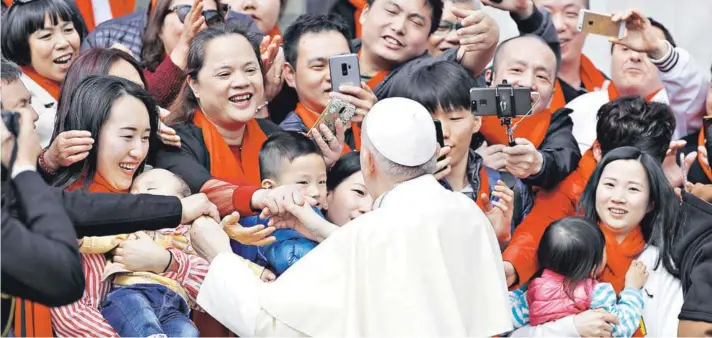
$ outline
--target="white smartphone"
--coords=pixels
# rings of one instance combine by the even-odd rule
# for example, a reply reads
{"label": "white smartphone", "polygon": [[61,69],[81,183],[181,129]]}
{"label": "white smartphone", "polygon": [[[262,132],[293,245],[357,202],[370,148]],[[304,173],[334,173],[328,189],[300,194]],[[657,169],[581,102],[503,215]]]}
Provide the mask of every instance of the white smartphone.
{"label": "white smartphone", "polygon": [[338,92],[341,85],[347,85],[360,86],[361,80],[359,65],[359,60],[357,54],[343,54],[330,57],[329,60],[329,67],[332,87],[332,91]]}
{"label": "white smartphone", "polygon": [[578,19],[578,30],[582,32],[610,37],[621,38],[624,36],[625,30],[625,22],[615,22],[611,20],[611,15],[609,14],[599,13],[584,9],[581,9]]}

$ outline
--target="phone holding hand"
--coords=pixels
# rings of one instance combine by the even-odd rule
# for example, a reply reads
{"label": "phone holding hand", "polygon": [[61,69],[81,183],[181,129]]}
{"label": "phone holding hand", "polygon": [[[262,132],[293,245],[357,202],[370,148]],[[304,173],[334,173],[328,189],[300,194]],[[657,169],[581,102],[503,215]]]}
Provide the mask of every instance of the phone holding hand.
{"label": "phone holding hand", "polygon": [[339,87],[342,85],[350,85],[360,87],[361,79],[358,56],[355,54],[343,54],[330,57],[329,60],[329,68],[332,87],[332,91],[339,92]]}

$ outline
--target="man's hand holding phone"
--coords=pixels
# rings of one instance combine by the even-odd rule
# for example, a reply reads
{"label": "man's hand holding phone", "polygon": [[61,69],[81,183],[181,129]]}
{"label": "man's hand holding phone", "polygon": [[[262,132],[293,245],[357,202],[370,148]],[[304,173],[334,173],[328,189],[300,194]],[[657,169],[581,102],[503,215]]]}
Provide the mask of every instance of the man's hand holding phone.
{"label": "man's hand holding phone", "polygon": [[495,8],[515,14],[518,18],[522,19],[526,19],[530,17],[534,12],[534,5],[532,0],[501,0],[497,1],[489,0],[480,0],[483,5],[489,6]]}
{"label": "man's hand holding phone", "polygon": [[360,86],[345,84],[338,86],[339,92],[334,91],[329,94],[332,99],[338,99],[353,104],[356,108],[356,114],[352,117],[351,121],[361,123],[368,112],[377,101],[377,97],[366,83],[362,82]]}
{"label": "man's hand holding phone", "polygon": [[655,36],[650,20],[638,10],[631,9],[626,11],[612,14],[611,20],[615,22],[621,22],[625,23],[626,31],[622,38],[610,38],[609,41],[614,44],[619,44],[638,52],[645,53],[652,59],[661,59],[667,54],[670,47],[666,41]]}

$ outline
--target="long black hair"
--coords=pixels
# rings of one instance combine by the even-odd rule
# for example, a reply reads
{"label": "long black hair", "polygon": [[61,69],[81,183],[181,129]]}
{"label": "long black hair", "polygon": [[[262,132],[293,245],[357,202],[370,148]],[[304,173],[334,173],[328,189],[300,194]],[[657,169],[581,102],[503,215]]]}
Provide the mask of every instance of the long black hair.
{"label": "long black hair", "polygon": [[360,159],[360,152],[350,152],[344,155],[338,160],[334,164],[327,172],[327,191],[331,192],[337,188],[342,182],[361,170]]}
{"label": "long black hair", "polygon": [[603,262],[603,256],[605,248],[605,237],[601,229],[593,220],[582,217],[566,217],[551,224],[544,232],[537,251],[537,258],[541,270],[546,269],[564,276],[564,289],[567,295],[573,300],[574,289],[581,282],[590,278],[593,271],[600,267]]}
{"label": "long black hair", "polygon": [[[110,116],[112,107],[117,99],[128,95],[136,98],[144,104],[148,112],[151,130],[149,138],[149,149],[154,148],[158,141],[157,135],[159,116],[158,106],[148,92],[133,82],[119,77],[104,75],[91,75],[82,81],[73,92],[69,104],[69,112],[60,125],[58,133],[71,130],[85,130],[91,132],[91,136],[95,142],[87,157],[81,161],[59,169],[51,182],[53,186],[65,188],[79,179],[84,178],[84,189],[92,183],[98,167],[98,153],[101,128]],[[146,160],[144,159],[135,174],[140,174],[143,170]]]}
{"label": "long black hair", "polygon": [[[646,243],[658,247],[665,252],[667,246],[672,246],[671,238],[666,238],[663,228],[676,223],[679,211],[679,200],[666,177],[659,161],[655,159],[640,149],[633,147],[621,147],[610,151],[602,158],[588,182],[579,202],[579,211],[586,217],[598,223],[600,219],[596,206],[596,191],[603,171],[608,164],[620,160],[634,160],[640,162],[646,172],[649,186],[649,202],[654,206],[644,217],[640,224],[642,234]],[[667,260],[662,260],[665,268],[671,271],[675,271],[673,264]],[[661,260],[657,259],[655,270],[659,265]]]}

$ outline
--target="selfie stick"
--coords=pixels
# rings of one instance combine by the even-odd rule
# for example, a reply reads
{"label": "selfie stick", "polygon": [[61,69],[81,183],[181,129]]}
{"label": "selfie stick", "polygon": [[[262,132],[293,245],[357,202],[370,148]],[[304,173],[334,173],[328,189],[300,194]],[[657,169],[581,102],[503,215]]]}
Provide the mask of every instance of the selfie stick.
{"label": "selfie stick", "polygon": [[512,119],[515,115],[515,102],[514,91],[512,85],[508,84],[506,80],[503,80],[503,83],[495,87],[495,91],[497,114],[502,126],[503,124],[506,128],[506,133],[508,140],[509,146],[515,146],[515,144],[512,126]]}

